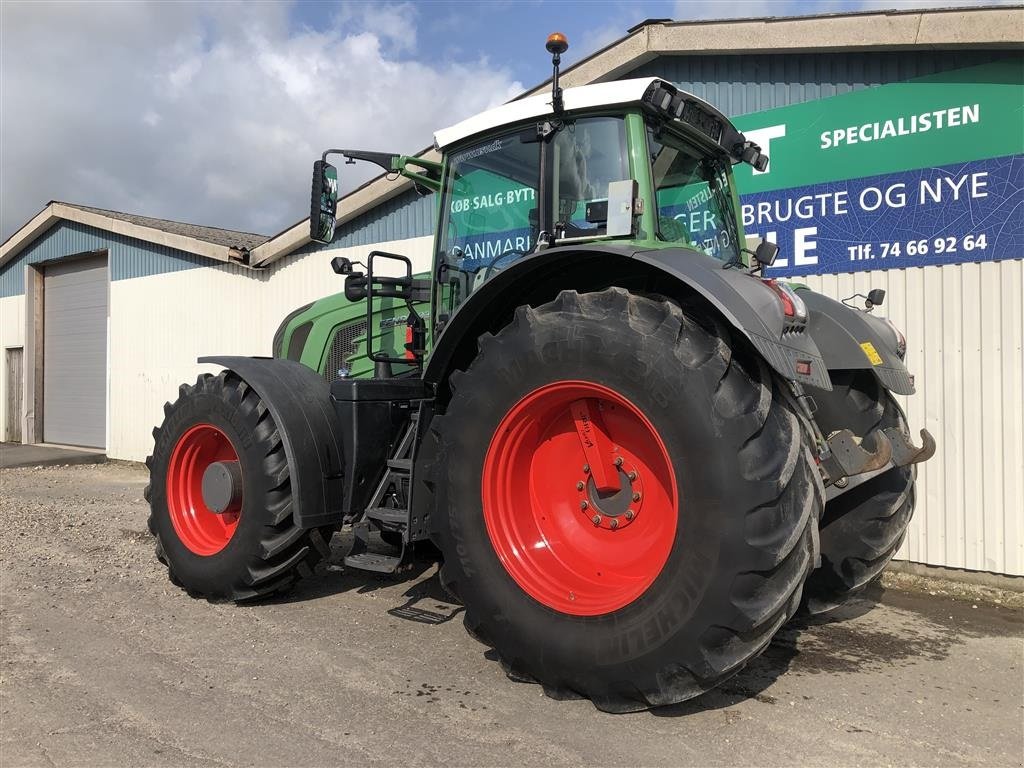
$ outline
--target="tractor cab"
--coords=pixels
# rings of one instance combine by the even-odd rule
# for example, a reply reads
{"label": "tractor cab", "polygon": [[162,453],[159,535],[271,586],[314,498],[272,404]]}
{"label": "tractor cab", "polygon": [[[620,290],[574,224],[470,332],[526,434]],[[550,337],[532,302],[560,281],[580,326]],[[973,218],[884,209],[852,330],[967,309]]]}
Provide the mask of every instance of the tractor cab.
{"label": "tractor cab", "polygon": [[436,133],[435,142],[444,153],[436,261],[452,288],[446,297],[450,311],[491,276],[525,257],[538,255],[551,248],[592,243],[630,242],[647,247],[684,247],[699,250],[727,263],[744,263],[744,245],[731,167],[746,158],[764,168],[768,159],[711,106],[659,79],[647,78],[568,89],[562,93],[557,112],[549,96],[537,96],[508,104]]}
{"label": "tractor cab", "polygon": [[[513,101],[436,132],[434,141],[442,160],[346,150],[328,150],[314,168],[310,237],[328,243],[333,236],[338,191],[337,170],[326,162],[331,153],[343,154],[349,162],[367,160],[413,180],[419,190],[438,193],[433,281],[415,281],[408,260],[394,254],[372,253],[368,261],[379,264],[384,258],[405,267],[405,278],[378,278],[373,271],[354,273],[346,263],[346,295],[351,299],[382,297],[421,298],[432,290],[430,320],[436,335],[468,297],[496,275],[524,259],[543,258],[548,250],[597,244],[626,244],[649,249],[670,248],[708,255],[725,265],[746,266],[746,251],[732,166],[744,161],[763,171],[769,159],[713,106],[659,78],[643,78],[564,89],[558,85],[558,60],[565,41],[552,36],[547,45],[555,60],[551,93]],[[765,241],[754,254],[758,262],[771,263],[777,248]],[[431,344],[425,332],[420,344],[406,348],[419,357]],[[421,315],[410,301],[414,323]]]}

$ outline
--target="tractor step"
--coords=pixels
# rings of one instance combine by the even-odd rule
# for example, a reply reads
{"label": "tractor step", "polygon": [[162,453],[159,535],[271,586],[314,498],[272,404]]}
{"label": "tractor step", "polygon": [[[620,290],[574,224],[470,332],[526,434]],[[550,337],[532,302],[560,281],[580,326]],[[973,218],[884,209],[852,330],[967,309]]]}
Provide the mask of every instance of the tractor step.
{"label": "tractor step", "polygon": [[408,513],[407,509],[401,509],[386,507],[375,507],[366,509],[366,517],[379,522],[394,525],[403,524],[407,521]]}
{"label": "tractor step", "polygon": [[347,555],[344,559],[344,564],[349,567],[364,570],[382,573],[392,573],[396,571],[403,558],[389,555],[366,552],[354,555]]}
{"label": "tractor step", "polygon": [[347,566],[353,568],[383,573],[392,573],[398,569],[404,559],[404,550],[397,556],[372,551],[369,546],[372,538],[380,538],[372,532],[368,522],[364,520],[352,526],[354,536],[351,549],[342,562]]}
{"label": "tractor step", "polygon": [[395,447],[391,458],[387,459],[383,474],[365,510],[363,519],[353,526],[354,540],[350,551],[344,559],[345,566],[382,573],[392,573],[401,566],[408,546],[403,542],[402,550],[397,556],[375,552],[370,540],[379,540],[381,531],[396,531],[402,534],[404,540],[409,522],[408,489],[411,479],[415,441],[419,412],[414,410],[409,415],[409,420],[402,436]]}

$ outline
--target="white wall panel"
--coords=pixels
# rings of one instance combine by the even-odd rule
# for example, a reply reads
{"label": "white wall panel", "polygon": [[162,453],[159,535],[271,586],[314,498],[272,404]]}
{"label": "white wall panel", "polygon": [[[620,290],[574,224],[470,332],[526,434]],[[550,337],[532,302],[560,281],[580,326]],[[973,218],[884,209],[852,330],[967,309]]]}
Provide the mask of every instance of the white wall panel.
{"label": "white wall panel", "polygon": [[[0,436],[6,435],[7,417],[6,409],[7,405],[7,368],[4,358],[4,349],[11,347],[24,347],[25,311],[25,299],[24,294],[0,298]],[[23,366],[27,366],[30,362],[23,357]],[[28,406],[23,399],[23,408]]]}
{"label": "white wall panel", "polygon": [[[329,261],[336,255],[364,261],[372,246],[357,246],[285,259],[264,271],[242,273],[222,267],[195,269],[112,282],[110,303],[110,436],[107,454],[113,458],[141,461],[152,451],[152,429],[162,421],[163,402],[176,398],[179,384],[194,381],[199,372],[214,372],[217,367],[196,364],[196,357],[213,354],[270,355],[273,333],[286,314],[302,304],[342,291],[343,277],[333,274]],[[416,272],[429,270],[432,251],[432,237],[376,244],[376,248],[409,256]]]}
{"label": "white wall panel", "polygon": [[937,439],[938,449],[934,458],[919,467],[918,506],[899,558],[941,566],[1024,576],[1024,320],[1024,260],[806,277],[806,284],[838,300],[877,287],[887,290],[885,305],[875,312],[888,317],[907,334],[907,365],[916,378],[917,394],[901,400],[913,431],[926,426]]}

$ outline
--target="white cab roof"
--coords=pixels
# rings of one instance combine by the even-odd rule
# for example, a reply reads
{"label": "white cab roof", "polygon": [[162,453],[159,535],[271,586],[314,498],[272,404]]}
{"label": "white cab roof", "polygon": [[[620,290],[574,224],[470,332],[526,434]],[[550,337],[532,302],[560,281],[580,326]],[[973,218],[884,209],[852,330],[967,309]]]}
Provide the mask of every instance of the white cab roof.
{"label": "white cab roof", "polygon": [[[550,92],[511,102],[478,114],[452,126],[438,131],[434,134],[435,146],[440,149],[477,134],[483,133],[502,126],[533,118],[553,115]],[[563,93],[564,110],[568,111],[639,102],[648,89],[658,78],[649,77],[616,81],[565,89]]]}

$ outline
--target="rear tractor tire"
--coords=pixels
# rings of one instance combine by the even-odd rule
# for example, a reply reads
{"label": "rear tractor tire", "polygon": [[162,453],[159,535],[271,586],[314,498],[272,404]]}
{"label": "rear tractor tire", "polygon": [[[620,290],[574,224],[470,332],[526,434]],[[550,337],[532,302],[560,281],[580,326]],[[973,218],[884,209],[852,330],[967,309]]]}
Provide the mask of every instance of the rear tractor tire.
{"label": "rear tractor tire", "polygon": [[[880,577],[904,539],[915,506],[916,465],[892,468],[826,503],[820,529],[821,567],[812,572],[805,589],[805,606],[811,614],[825,613],[841,605]],[[843,428],[849,428],[858,436],[863,437],[875,430],[896,427],[906,432],[908,427],[904,414],[892,395],[879,384],[877,378],[869,371],[839,371],[832,374],[833,392],[815,392],[818,409],[815,417],[824,434]]]}
{"label": "rear tractor tire", "polygon": [[[805,436],[807,426],[765,364],[721,323],[687,314],[677,305],[612,288],[598,293],[563,292],[555,301],[535,309],[521,306],[512,322],[494,336],[484,335],[469,369],[450,378],[453,393],[446,412],[431,423],[438,446],[432,538],[444,554],[441,581],[465,603],[467,630],[496,649],[510,678],[539,682],[551,697],[585,696],[603,711],[623,712],[676,703],[704,692],[737,672],[766,646],[799,605],[803,583],[813,565],[813,533],[822,507],[822,486]],[[620,485],[616,492],[598,493],[577,427],[582,412],[608,436]]]}
{"label": "rear tractor tire", "polygon": [[309,576],[315,564],[330,552],[331,529],[302,529],[295,524],[288,464],[279,431],[272,416],[257,392],[231,371],[200,376],[194,386],[181,385],[177,401],[165,405],[165,422],[154,431],[155,449],[147,461],[151,478],[144,495],[152,508],[148,526],[156,538],[157,557],[167,566],[171,580],[194,596],[239,601],[260,598],[285,591],[301,576]]}

